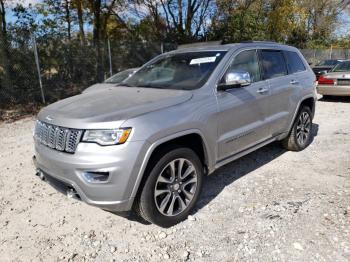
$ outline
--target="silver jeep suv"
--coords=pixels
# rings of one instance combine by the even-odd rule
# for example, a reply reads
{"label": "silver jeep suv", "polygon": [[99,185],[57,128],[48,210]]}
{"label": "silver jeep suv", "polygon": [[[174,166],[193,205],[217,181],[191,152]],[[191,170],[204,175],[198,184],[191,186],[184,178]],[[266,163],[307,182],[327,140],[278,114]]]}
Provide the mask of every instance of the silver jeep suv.
{"label": "silver jeep suv", "polygon": [[314,114],[316,97],[315,90],[315,75],[299,51],[295,48],[270,42],[251,42],[245,43],[182,49],[157,56],[120,84],[68,98],[48,106],[39,113],[34,134],[35,142],[35,154],[33,158],[39,175],[58,189],[89,204],[111,211],[123,211],[136,210],[145,220],[164,227],[169,227],[185,219],[194,207],[200,195],[204,177],[224,165],[267,144],[279,140],[288,150],[299,151],[308,146],[312,139],[312,121]]}

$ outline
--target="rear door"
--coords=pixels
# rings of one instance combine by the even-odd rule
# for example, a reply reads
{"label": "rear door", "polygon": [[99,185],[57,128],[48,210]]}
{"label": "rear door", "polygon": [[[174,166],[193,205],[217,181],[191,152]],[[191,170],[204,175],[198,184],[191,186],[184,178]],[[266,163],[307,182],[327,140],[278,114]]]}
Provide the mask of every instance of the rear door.
{"label": "rear door", "polygon": [[269,84],[270,92],[270,96],[269,98],[270,104],[266,121],[269,125],[271,137],[277,135],[283,132],[286,127],[289,120],[290,110],[291,104],[292,106],[291,96],[295,85],[299,85],[298,81],[288,74],[288,68],[285,56],[283,51],[275,49],[261,49],[259,52],[260,59],[263,71],[263,77]]}

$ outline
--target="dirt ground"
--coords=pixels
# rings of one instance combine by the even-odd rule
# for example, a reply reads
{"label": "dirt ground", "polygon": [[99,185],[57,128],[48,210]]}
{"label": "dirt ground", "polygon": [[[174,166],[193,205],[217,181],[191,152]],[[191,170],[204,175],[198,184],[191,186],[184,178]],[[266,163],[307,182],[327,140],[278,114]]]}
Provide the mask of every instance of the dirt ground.
{"label": "dirt ground", "polygon": [[318,101],[314,125],[315,139],[306,150],[298,153],[287,152],[277,143],[267,146],[236,161],[222,168],[206,180],[202,196],[193,215],[187,220],[169,229],[163,229],[153,225],[145,225],[131,218],[124,218],[87,205],[76,200],[69,199],[33,175],[35,171],[31,161],[33,153],[32,133],[34,118],[26,118],[10,124],[0,123],[0,261],[165,261],[316,261],[350,261],[350,99],[338,99],[327,101]]}

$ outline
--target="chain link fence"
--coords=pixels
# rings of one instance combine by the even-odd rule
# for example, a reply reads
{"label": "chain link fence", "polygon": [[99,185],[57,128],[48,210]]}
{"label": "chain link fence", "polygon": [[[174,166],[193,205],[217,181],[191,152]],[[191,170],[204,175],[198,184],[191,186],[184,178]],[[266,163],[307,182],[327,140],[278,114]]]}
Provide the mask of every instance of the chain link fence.
{"label": "chain link fence", "polygon": [[99,57],[96,52],[96,47],[91,43],[82,44],[79,40],[69,42],[55,39],[41,38],[33,39],[32,37],[22,42],[20,39],[8,39],[8,41],[0,41],[0,119],[3,112],[15,108],[19,108],[24,112],[31,112],[33,107],[37,107],[44,102],[51,103],[60,99],[77,94],[94,83],[99,82],[124,69],[138,67],[151,59],[161,53],[176,49],[177,45],[172,43],[134,42],[129,41],[121,42],[106,41],[100,44]]}
{"label": "chain link fence", "polygon": [[[4,111],[15,108],[20,109],[23,113],[36,111],[32,108],[37,108],[42,104],[44,95],[46,103],[51,103],[60,99],[80,93],[84,89],[93,84],[109,77],[113,74],[125,69],[140,66],[158,54],[176,49],[178,45],[171,43],[159,43],[124,41],[106,41],[100,45],[100,56],[97,56],[95,46],[91,43],[82,43],[78,40],[64,41],[60,39],[38,38],[27,37],[22,39],[17,38],[0,41],[0,118]],[[314,64],[326,59],[350,59],[350,49],[331,49],[327,50],[305,49],[301,52],[308,61]]]}
{"label": "chain link fence", "polygon": [[308,62],[312,63],[312,65],[314,65],[323,60],[331,59],[335,59],[346,60],[350,59],[350,49],[303,49],[301,51],[305,58],[306,58]]}

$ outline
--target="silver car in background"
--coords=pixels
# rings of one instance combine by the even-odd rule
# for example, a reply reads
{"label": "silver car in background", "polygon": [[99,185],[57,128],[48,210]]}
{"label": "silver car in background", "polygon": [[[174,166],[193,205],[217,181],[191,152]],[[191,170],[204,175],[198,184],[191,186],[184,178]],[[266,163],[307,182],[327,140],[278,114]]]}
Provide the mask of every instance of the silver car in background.
{"label": "silver car in background", "polygon": [[317,90],[318,93],[324,96],[350,96],[350,61],[343,61],[333,68],[332,71],[322,76],[318,79]]}
{"label": "silver car in background", "polygon": [[85,89],[82,93],[84,93],[99,90],[103,88],[110,88],[112,84],[113,85],[119,84],[125,80],[129,77],[133,75],[138,69],[139,68],[130,68],[132,69],[128,69],[121,71],[107,79],[102,83],[95,84]]}
{"label": "silver car in background", "polygon": [[199,198],[205,176],[211,174],[220,167],[263,146],[275,141],[281,141],[286,149],[296,151],[304,150],[312,141],[312,123],[316,103],[315,76],[305,59],[296,48],[271,42],[250,42],[236,44],[198,47],[177,50],[157,56],[120,84],[111,88],[104,88],[65,99],[48,106],[40,111],[34,132],[35,154],[33,159],[40,177],[47,180],[58,189],[87,203],[111,211],[128,211],[133,209],[144,219],[163,227],[169,227],[187,218]]}

